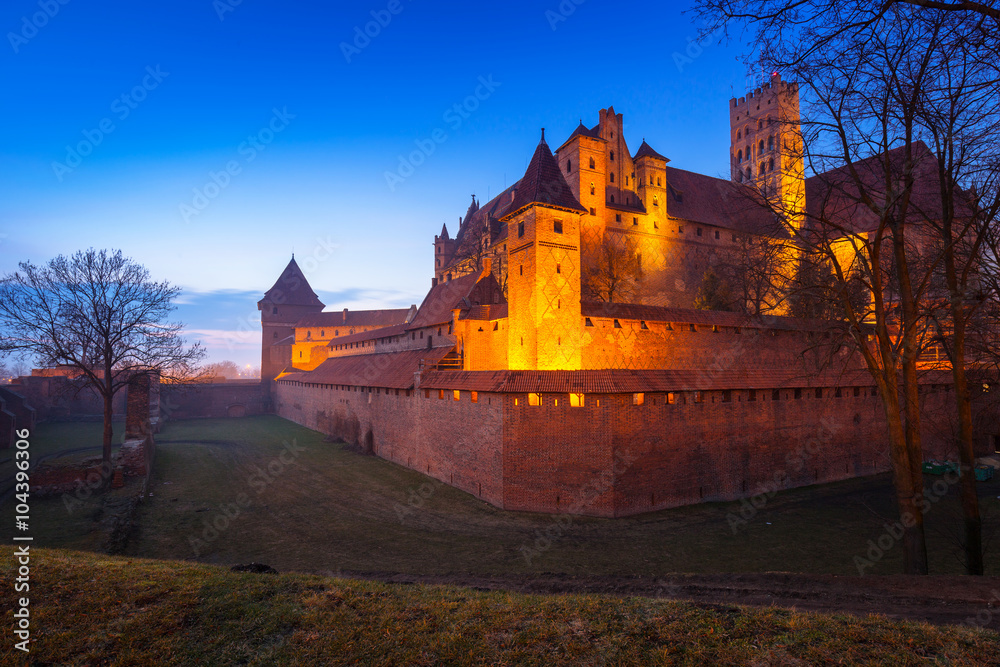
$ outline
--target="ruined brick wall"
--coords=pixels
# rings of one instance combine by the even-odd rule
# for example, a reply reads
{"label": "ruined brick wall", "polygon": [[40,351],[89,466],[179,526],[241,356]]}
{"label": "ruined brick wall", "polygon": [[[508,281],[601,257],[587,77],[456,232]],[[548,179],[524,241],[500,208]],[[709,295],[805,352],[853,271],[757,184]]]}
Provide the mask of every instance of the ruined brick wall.
{"label": "ruined brick wall", "polygon": [[276,387],[276,410],[278,415],[305,426],[344,440],[374,454],[442,481],[501,507],[503,501],[501,481],[502,403],[496,396],[479,395],[477,403],[472,403],[470,391],[460,392],[460,400],[455,401],[453,392],[425,392],[388,389],[308,385],[279,381]]}
{"label": "ruined brick wall", "polygon": [[146,437],[128,440],[122,444],[119,454],[119,465],[126,476],[133,477],[145,477],[151,474],[153,462],[155,455],[155,444],[153,438],[147,435]]}
{"label": "ruined brick wall", "polygon": [[242,381],[211,384],[175,385],[161,384],[160,389],[160,408],[163,419],[215,418],[238,417],[266,414],[272,411],[272,402],[266,386],[256,381]]}

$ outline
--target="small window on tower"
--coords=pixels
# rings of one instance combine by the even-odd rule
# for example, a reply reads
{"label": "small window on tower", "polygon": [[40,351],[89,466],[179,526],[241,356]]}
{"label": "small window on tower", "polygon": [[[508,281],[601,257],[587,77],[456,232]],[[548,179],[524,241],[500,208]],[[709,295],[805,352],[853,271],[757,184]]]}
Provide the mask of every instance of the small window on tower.
{"label": "small window on tower", "polygon": [[656,195],[654,195],[653,200],[653,205],[654,207],[658,207],[658,196]]}
{"label": "small window on tower", "polygon": [[633,226],[637,226],[638,224],[638,219],[637,217],[633,217]]}
{"label": "small window on tower", "polygon": [[698,227],[696,230],[696,234],[699,238],[700,237],[703,235],[703,231],[701,227]]}
{"label": "small window on tower", "polygon": [[590,185],[590,193],[591,195],[595,195],[596,189],[595,190],[595,186],[592,182]]}
{"label": "small window on tower", "polygon": [[596,216],[596,209],[592,207],[590,209],[590,215],[592,216]]}
{"label": "small window on tower", "polygon": [[525,227],[524,222],[519,222],[518,225],[518,236],[519,238],[524,236],[525,231]]}
{"label": "small window on tower", "polygon": [[646,330],[650,329],[645,321],[640,321],[640,325],[641,329]]}
{"label": "small window on tower", "polygon": [[278,312],[278,311],[277,307],[273,307],[272,312],[272,314],[277,314]]}
{"label": "small window on tower", "polygon": [[557,274],[561,273],[561,266],[562,265],[558,264],[556,266],[556,272]]}
{"label": "small window on tower", "polygon": [[737,156],[737,164],[742,164],[743,159],[743,155],[742,150],[739,150]]}
{"label": "small window on tower", "polygon": [[615,202],[615,196],[612,194],[610,197],[610,202],[613,203]]}
{"label": "small window on tower", "polygon": [[768,172],[773,171],[774,166],[774,162],[773,158],[770,158],[768,162]]}
{"label": "small window on tower", "polygon": [[622,328],[618,319],[614,319],[613,322],[613,324],[614,328],[618,329]]}
{"label": "small window on tower", "polygon": [[614,151],[610,151],[610,160],[613,161],[614,161]]}
{"label": "small window on tower", "polygon": [[554,232],[559,234],[563,234],[563,224],[562,220],[554,220]]}
{"label": "small window on tower", "polygon": [[519,275],[523,276],[523,265],[519,265]]}
{"label": "small window on tower", "polygon": [[591,318],[587,317],[589,318],[585,318],[585,326],[589,327],[593,327],[594,326],[592,321]]}
{"label": "small window on tower", "polygon": [[775,137],[771,136],[768,139],[768,149],[773,151],[774,147],[774,138]]}
{"label": "small window on tower", "polygon": [[595,161],[593,157],[592,156],[589,160],[589,168],[591,169],[595,169]]}
{"label": "small window on tower", "polygon": [[617,214],[616,212],[616,222],[620,222],[619,223],[622,221],[622,217],[621,214]]}
{"label": "small window on tower", "polygon": [[613,183],[615,182],[615,175],[616,174],[612,173],[610,175],[610,182]]}
{"label": "small window on tower", "polygon": [[572,169],[572,161],[570,160],[567,161],[566,169],[567,173],[570,173]]}

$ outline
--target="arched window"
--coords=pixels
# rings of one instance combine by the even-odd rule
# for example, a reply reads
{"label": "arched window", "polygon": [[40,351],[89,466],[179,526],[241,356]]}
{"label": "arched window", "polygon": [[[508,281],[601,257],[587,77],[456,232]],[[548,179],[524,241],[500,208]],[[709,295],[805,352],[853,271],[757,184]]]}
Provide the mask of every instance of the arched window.
{"label": "arched window", "polygon": [[761,120],[758,120],[757,129],[762,129],[763,124]]}
{"label": "arched window", "polygon": [[612,173],[610,175],[610,182],[613,183],[614,183],[615,179],[615,175],[616,174]]}
{"label": "arched window", "polygon": [[311,340],[311,331],[307,331],[306,341],[307,340]]}
{"label": "arched window", "polygon": [[610,151],[610,160],[613,161],[614,161],[614,151]]}
{"label": "arched window", "polygon": [[650,185],[652,185],[654,184],[654,180],[653,175],[650,175]]}
{"label": "arched window", "polygon": [[773,151],[774,147],[774,137],[773,135],[768,138],[768,149]]}
{"label": "arched window", "polygon": [[739,181],[741,184],[744,180],[744,178],[742,170],[739,170],[738,173],[739,177]]}
{"label": "arched window", "polygon": [[773,171],[774,167],[774,159],[770,158],[768,162],[768,172]]}
{"label": "arched window", "polygon": [[737,140],[741,139],[741,132],[742,131],[738,130],[737,135]]}
{"label": "arched window", "polygon": [[764,151],[764,141],[762,138],[759,143],[759,153],[763,153]]}
{"label": "arched window", "polygon": [[593,157],[592,156],[589,160],[589,167],[590,169],[594,169],[595,167],[595,161]]}
{"label": "arched window", "polygon": [[610,201],[611,203],[615,203],[615,199],[614,195],[611,195],[610,197]]}
{"label": "arched window", "polygon": [[741,164],[743,159],[743,154],[742,150],[739,150],[737,156],[737,164]]}
{"label": "arched window", "polygon": [[766,163],[762,162],[759,165],[759,173],[760,175],[764,175],[765,171],[765,164]]}
{"label": "arched window", "polygon": [[595,187],[594,183],[591,183],[590,186],[590,193],[591,195],[595,195]]}
{"label": "arched window", "polygon": [[653,200],[653,206],[657,206],[658,208],[658,196],[656,195],[654,195]]}
{"label": "arched window", "polygon": [[753,179],[752,178],[752,172],[751,167],[748,167],[746,171],[746,177],[748,181]]}

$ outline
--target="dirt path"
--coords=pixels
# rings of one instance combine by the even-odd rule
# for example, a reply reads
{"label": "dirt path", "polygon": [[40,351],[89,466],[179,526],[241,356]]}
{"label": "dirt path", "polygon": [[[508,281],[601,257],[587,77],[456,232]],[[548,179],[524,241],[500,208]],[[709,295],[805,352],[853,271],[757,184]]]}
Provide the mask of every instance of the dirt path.
{"label": "dirt path", "polygon": [[653,578],[615,576],[581,577],[553,574],[533,576],[420,576],[382,573],[342,572],[338,576],[407,584],[415,583],[456,585],[483,590],[507,590],[524,593],[548,594],[581,593],[678,599],[706,605],[736,604],[758,606],[774,606],[804,611],[847,613],[855,615],[881,614],[894,619],[926,622],[938,625],[975,625],[1000,631],[1000,577],[927,576],[869,576],[863,577],[785,573],[739,574],[682,574]]}

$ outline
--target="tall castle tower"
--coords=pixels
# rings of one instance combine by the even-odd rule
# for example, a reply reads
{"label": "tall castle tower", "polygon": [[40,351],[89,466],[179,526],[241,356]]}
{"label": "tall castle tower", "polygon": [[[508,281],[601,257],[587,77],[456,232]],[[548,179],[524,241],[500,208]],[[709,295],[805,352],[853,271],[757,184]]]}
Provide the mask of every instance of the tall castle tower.
{"label": "tall castle tower", "polygon": [[582,366],[581,346],[582,320],[580,309],[581,291],[581,215],[587,213],[567,183],[545,140],[543,128],[540,141],[502,222],[508,225],[507,259],[508,265],[508,367],[513,370],[579,370]]}
{"label": "tall castle tower", "polygon": [[294,255],[275,283],[258,303],[258,309],[261,313],[262,336],[261,381],[270,388],[272,382],[283,370],[291,365],[291,353],[296,324],[305,315],[322,312],[324,305],[312,289],[295,260]]}
{"label": "tall castle tower", "polygon": [[800,121],[798,83],[783,82],[776,72],[767,83],[743,97],[730,99],[731,153],[731,175],[734,182],[751,184],[773,202],[781,206],[791,224],[799,227],[805,202],[803,150]]}

